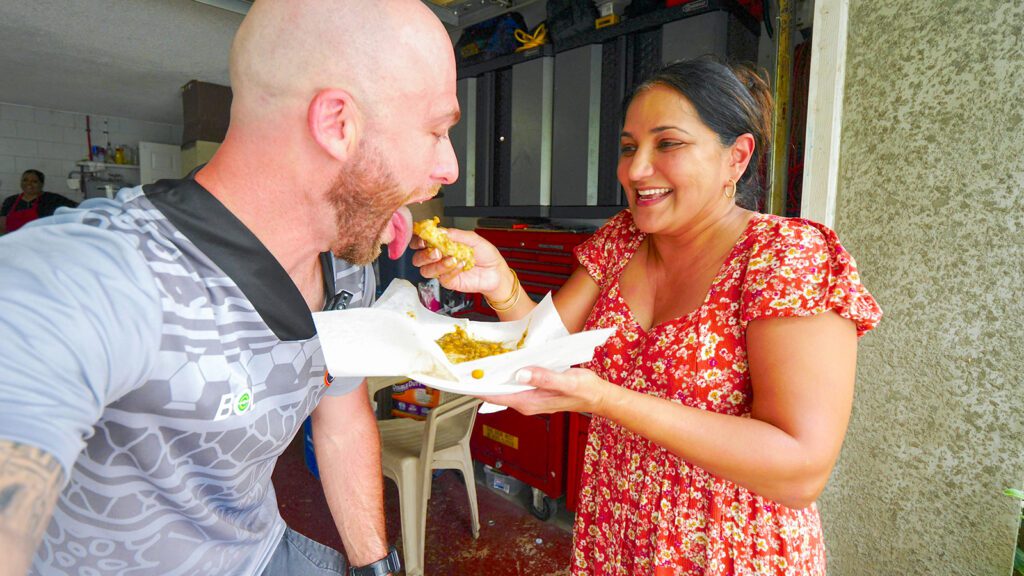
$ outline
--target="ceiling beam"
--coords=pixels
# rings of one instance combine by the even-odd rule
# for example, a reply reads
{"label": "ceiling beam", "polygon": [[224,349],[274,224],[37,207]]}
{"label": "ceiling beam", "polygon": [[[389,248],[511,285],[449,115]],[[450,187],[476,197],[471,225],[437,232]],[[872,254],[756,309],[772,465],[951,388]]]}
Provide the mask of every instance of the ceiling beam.
{"label": "ceiling beam", "polygon": [[[456,10],[442,7],[427,0],[423,0],[425,5],[444,23],[456,27],[463,28],[486,20],[510,11],[533,3],[538,0],[492,0],[493,5],[460,16]],[[251,7],[253,0],[194,0],[198,2],[232,12],[245,15]]]}

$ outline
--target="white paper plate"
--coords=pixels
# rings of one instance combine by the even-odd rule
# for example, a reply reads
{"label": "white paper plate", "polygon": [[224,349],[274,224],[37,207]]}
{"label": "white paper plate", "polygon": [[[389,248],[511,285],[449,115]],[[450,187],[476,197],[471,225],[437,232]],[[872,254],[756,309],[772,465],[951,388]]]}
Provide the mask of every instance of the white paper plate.
{"label": "white paper plate", "polygon": [[[409,377],[437,389],[461,394],[476,395],[494,395],[514,393],[532,389],[532,386],[515,383],[514,376],[519,369],[532,366],[537,366],[560,372],[572,366],[591,360],[596,347],[604,343],[614,332],[614,327],[577,333],[544,343],[499,355],[454,365],[455,380],[447,379],[420,373],[408,374]],[[483,370],[483,376],[477,379],[471,375],[476,369]]]}

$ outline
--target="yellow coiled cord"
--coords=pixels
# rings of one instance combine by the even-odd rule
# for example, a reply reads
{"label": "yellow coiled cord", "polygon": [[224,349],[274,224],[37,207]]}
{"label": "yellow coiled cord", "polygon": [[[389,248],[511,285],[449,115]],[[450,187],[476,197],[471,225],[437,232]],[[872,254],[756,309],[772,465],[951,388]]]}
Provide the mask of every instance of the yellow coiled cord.
{"label": "yellow coiled cord", "polygon": [[546,43],[547,32],[545,23],[540,23],[532,34],[520,29],[515,30],[514,35],[515,39],[523,45],[519,47],[514,51],[520,52],[540,46]]}

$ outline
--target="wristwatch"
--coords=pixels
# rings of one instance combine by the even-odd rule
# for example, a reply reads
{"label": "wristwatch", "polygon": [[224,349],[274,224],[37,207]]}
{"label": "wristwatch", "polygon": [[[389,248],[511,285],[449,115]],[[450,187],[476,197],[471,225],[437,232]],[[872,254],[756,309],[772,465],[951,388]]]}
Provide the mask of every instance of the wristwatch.
{"label": "wristwatch", "polygon": [[390,546],[388,553],[385,557],[372,563],[363,566],[355,567],[349,567],[348,576],[383,576],[389,574],[397,574],[401,569],[401,562],[397,551],[394,546]]}

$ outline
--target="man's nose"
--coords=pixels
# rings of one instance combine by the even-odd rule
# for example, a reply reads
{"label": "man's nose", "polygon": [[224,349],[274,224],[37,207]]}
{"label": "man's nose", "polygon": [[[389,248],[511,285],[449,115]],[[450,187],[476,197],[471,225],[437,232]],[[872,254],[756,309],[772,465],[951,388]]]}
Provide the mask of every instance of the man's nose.
{"label": "man's nose", "polygon": [[445,139],[440,151],[440,156],[433,175],[433,179],[439,182],[443,185],[449,185],[453,183],[458,179],[459,173],[458,161],[453,147],[449,139]]}

